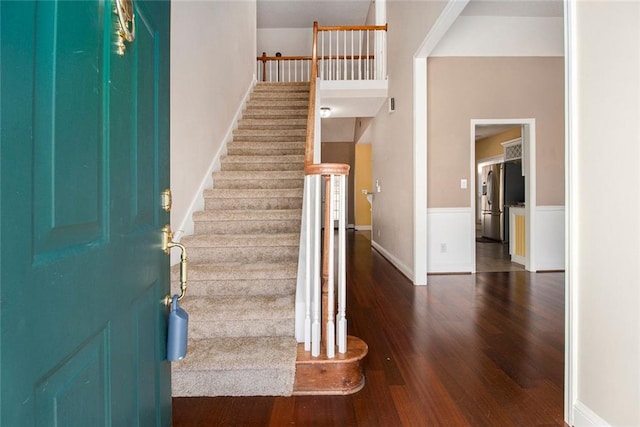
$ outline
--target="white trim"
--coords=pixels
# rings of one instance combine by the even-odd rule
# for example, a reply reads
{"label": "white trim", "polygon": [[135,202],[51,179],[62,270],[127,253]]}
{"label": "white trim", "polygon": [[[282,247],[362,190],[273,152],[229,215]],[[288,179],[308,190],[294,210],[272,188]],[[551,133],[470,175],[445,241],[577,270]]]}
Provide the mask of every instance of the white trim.
{"label": "white trim", "polygon": [[403,263],[383,247],[379,244],[373,240],[371,242],[371,246],[375,249],[385,258],[392,264],[404,275],[408,278],[414,277],[414,273],[410,267]]}
{"label": "white trim", "polygon": [[445,35],[469,2],[469,0],[449,0],[442,12],[430,30],[414,56],[416,58],[425,58],[431,55],[432,52]]}
{"label": "white trim", "polygon": [[370,225],[356,225],[355,228],[356,231],[370,231],[372,230],[372,226]]}
{"label": "white trim", "polygon": [[575,23],[576,17],[576,4],[571,1],[564,1],[565,61],[565,338],[564,421],[570,425],[575,425],[576,417],[579,407],[577,399],[577,371],[578,365],[576,352],[578,335],[578,324],[577,311],[573,306],[577,302],[578,284],[578,269],[573,267],[578,265],[578,223],[579,217],[577,212],[578,202],[577,198],[579,183],[577,166],[575,162],[578,151],[578,98],[576,89],[577,75],[577,52],[576,45],[577,39]]}
{"label": "white trim", "polygon": [[[526,270],[534,272],[538,269],[535,261],[536,239],[534,231],[536,228],[536,220],[535,216],[537,199],[536,192],[536,120],[533,118],[524,118],[522,119],[471,119],[470,124],[470,148],[471,188],[475,190],[470,193],[470,202],[475,211],[476,204],[475,179],[477,173],[475,169],[475,129],[476,125],[510,124],[519,125],[523,125],[523,167],[527,174],[525,182],[525,215],[526,219],[525,226],[525,234],[526,246],[525,251],[526,261],[524,265]],[[472,230],[475,234],[475,214],[472,219],[474,222]],[[475,265],[475,247],[474,249],[474,267]]]}
{"label": "white trim", "polygon": [[427,58],[453,24],[470,0],[449,0],[438,18],[414,55],[413,68],[413,163],[414,170],[413,177],[413,210],[414,228],[413,232],[414,268],[416,273],[411,276],[415,285],[427,285],[427,254],[428,237],[426,232],[427,228],[427,123],[428,119],[427,102]]}
{"label": "white trim", "polygon": [[[494,156],[486,158],[480,159],[478,161],[478,166],[482,167],[488,165],[500,163],[504,163],[504,155],[497,155],[499,156]],[[475,164],[474,167],[475,169]]]}
{"label": "white trim", "polygon": [[573,423],[570,425],[577,427],[608,427],[611,425],[600,417],[588,407],[581,402],[580,401],[576,401],[573,406]]}
{"label": "white trim", "polygon": [[[413,281],[414,285],[427,285],[427,260],[428,256],[427,219],[426,209],[427,205],[427,119],[427,101],[426,96],[414,96],[413,115],[413,177],[414,181],[413,190],[413,200],[414,210],[413,215],[414,225],[413,254],[414,270]],[[427,94],[427,89],[427,58],[413,58],[413,90],[415,94]]]}
{"label": "white trim", "polygon": [[[242,117],[242,113],[256,83],[255,78],[249,86],[233,118],[230,123],[221,145],[211,162],[198,187],[194,193],[188,208],[178,227],[174,233],[174,241],[179,242],[182,237],[194,234],[194,223],[192,218],[193,212],[204,210],[204,200],[203,193],[205,189],[209,189],[213,187],[212,173],[220,169],[220,161],[227,151],[227,143],[233,139],[233,130],[236,128],[238,120]],[[180,261],[178,257],[174,260],[172,255],[172,265]],[[176,252],[177,256],[180,253]]]}

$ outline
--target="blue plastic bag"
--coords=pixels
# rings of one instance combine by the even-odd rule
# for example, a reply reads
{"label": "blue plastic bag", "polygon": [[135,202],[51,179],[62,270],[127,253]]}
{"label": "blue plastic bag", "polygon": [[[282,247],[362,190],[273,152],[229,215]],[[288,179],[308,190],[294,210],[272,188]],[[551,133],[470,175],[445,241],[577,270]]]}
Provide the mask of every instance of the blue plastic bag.
{"label": "blue plastic bag", "polygon": [[188,320],[188,313],[178,305],[178,295],[174,295],[172,298],[171,310],[169,315],[168,330],[167,353],[167,360],[172,361],[177,361],[182,360],[186,356],[187,348]]}

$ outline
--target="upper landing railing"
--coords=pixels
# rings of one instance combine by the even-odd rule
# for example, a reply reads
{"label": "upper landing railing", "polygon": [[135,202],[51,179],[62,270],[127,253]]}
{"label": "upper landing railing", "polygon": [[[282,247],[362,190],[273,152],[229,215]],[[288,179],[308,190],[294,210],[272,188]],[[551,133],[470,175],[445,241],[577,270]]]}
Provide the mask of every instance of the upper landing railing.
{"label": "upper landing railing", "polygon": [[[318,150],[320,146],[317,129],[320,125],[318,87],[318,25],[314,22],[314,28],[310,75],[310,91],[305,148],[305,157],[304,166],[305,174],[302,223],[301,229],[298,286],[296,298],[296,335],[299,342],[304,342],[305,351],[309,351],[313,357],[321,356],[334,359],[337,351],[344,354],[347,350],[345,239],[346,176],[349,172],[349,165],[321,163]],[[338,221],[338,256],[337,263],[334,257],[335,248],[334,229],[335,221]],[[323,215],[321,196],[324,188],[325,196]],[[334,280],[337,276],[337,288]]]}
{"label": "upper landing railing", "polygon": [[[318,26],[314,24],[314,32],[317,36],[317,75],[322,80],[386,80],[387,76],[386,53],[386,41],[387,25],[375,26]],[[268,56],[264,53],[257,58],[257,80],[265,82],[306,82],[311,81],[312,56]]]}

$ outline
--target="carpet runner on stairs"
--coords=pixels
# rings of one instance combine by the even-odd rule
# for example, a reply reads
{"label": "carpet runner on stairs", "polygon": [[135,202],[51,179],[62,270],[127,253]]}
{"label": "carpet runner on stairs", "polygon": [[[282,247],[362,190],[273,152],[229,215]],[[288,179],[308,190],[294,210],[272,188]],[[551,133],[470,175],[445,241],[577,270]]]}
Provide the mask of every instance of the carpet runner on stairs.
{"label": "carpet runner on stairs", "polygon": [[181,239],[188,251],[189,265],[189,287],[181,305],[189,312],[189,339],[187,359],[172,365],[172,396],[212,396],[291,395],[294,381],[297,344],[294,337],[295,295],[304,172],[304,151],[309,84],[258,83],[254,89],[227,149],[227,155],[221,162],[221,170],[213,175],[214,189],[204,191],[205,211],[194,213],[195,234]]}

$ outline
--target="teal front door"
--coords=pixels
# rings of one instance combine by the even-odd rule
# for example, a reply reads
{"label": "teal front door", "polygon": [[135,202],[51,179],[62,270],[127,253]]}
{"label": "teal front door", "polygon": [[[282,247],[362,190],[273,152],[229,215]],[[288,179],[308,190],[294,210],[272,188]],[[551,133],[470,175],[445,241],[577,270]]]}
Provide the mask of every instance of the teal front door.
{"label": "teal front door", "polygon": [[165,359],[167,310],[162,301],[169,290],[169,259],[162,249],[162,228],[170,219],[161,206],[161,193],[169,184],[169,50],[170,2],[134,0],[135,40],[125,43],[124,55],[118,54],[117,19],[111,0],[55,1],[0,1],[0,256],[0,426],[167,426],[171,424],[170,365]]}

